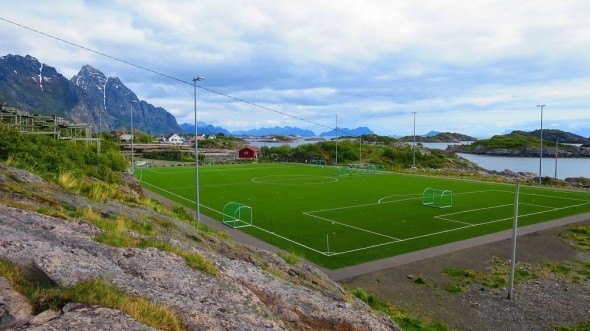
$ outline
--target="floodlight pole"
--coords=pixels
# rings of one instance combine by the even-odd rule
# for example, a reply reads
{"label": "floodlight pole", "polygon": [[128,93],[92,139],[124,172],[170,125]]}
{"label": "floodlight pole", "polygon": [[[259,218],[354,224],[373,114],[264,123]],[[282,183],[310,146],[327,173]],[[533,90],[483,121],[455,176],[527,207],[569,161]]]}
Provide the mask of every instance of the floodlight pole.
{"label": "floodlight pole", "polygon": [[196,201],[196,217],[197,225],[199,224],[200,214],[200,210],[199,187],[199,166],[198,141],[197,118],[196,95],[196,81],[205,81],[205,77],[198,76],[193,78],[194,92],[194,113],[195,135],[195,167]]}
{"label": "floodlight pole", "polygon": [[359,136],[359,166],[362,162],[362,136],[363,135]]}
{"label": "floodlight pole", "polygon": [[554,178],[557,179],[558,160],[558,154],[559,150],[558,143],[558,138],[556,138],[556,145],[555,162],[555,171]]}
{"label": "floodlight pole", "polygon": [[511,265],[510,270],[509,289],[508,298],[510,301],[513,297],[513,288],[515,269],[516,249],[517,227],[518,220],[519,188],[519,182],[520,181],[516,180],[515,192],[514,215],[513,223],[512,240],[512,244]]}
{"label": "floodlight pole", "polygon": [[136,100],[132,100],[131,103],[130,109],[131,127],[131,170],[133,175],[135,175],[134,155],[134,136],[133,117],[133,104],[138,102]]}
{"label": "floodlight pole", "polygon": [[412,112],[413,114],[413,164],[412,169],[416,169],[416,160],[415,156],[416,148],[416,129],[415,131],[416,125],[416,113],[418,112]]}
{"label": "floodlight pole", "polygon": [[338,139],[339,141],[338,132],[338,114],[335,114],[335,127],[336,139],[335,156],[335,160],[336,166],[338,163]]}
{"label": "floodlight pole", "polygon": [[545,107],[545,105],[537,105],[541,110],[541,114],[540,133],[540,140],[541,138],[540,147],[540,153],[539,172],[539,185],[543,184],[542,183],[542,167],[543,147],[543,107]]}

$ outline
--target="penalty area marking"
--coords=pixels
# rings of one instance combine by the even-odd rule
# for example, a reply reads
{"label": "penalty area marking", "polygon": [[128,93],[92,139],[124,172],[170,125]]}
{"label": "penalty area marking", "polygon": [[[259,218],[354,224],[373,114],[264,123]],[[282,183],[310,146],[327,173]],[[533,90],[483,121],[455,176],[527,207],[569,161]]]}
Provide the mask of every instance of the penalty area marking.
{"label": "penalty area marking", "polygon": [[[332,183],[338,181],[338,178],[323,176],[301,175],[267,175],[269,176],[264,176],[252,178],[252,182],[260,184],[271,184],[294,185],[318,185]],[[311,182],[303,182],[301,181],[311,180]]]}

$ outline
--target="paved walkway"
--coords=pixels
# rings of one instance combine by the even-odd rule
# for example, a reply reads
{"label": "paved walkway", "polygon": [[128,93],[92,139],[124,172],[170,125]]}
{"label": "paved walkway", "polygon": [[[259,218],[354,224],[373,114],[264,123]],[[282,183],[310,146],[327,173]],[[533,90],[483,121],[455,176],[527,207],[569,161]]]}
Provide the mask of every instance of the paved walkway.
{"label": "paved walkway", "polygon": [[[512,229],[503,231],[487,235],[456,242],[430,248],[405,254],[334,270],[328,269],[306,261],[321,270],[333,280],[338,281],[414,262],[446,254],[457,251],[512,238]],[[227,233],[236,241],[247,245],[275,252],[284,252],[284,251],[261,240],[236,229],[231,228],[212,218],[202,215],[201,220],[203,223],[219,231]],[[590,222],[590,212],[559,219],[518,228],[518,236],[524,235],[549,229],[582,222]],[[170,200],[146,189],[142,187],[146,195],[159,200],[167,204],[177,204]]]}

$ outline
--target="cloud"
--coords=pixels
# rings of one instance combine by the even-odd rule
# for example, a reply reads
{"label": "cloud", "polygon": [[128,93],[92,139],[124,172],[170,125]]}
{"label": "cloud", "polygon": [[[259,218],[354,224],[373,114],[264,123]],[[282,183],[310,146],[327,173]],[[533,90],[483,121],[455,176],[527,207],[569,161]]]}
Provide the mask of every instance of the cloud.
{"label": "cloud", "polygon": [[[28,3],[3,1],[11,10],[0,14],[4,18],[135,65],[130,65],[56,40],[0,20],[0,54],[29,54],[54,67],[66,77],[70,77],[87,63],[111,76],[117,76],[141,98],[172,113],[180,123],[193,121],[193,95],[192,78],[198,75],[207,77],[202,86],[278,111],[273,112],[202,90],[198,91],[199,120],[226,127],[231,130],[267,125],[296,126],[320,132],[333,125],[335,113],[344,127],[366,126],[381,134],[409,134],[412,130],[412,110],[417,112],[417,129],[459,132],[477,136],[489,136],[510,128],[535,129],[538,125],[536,104],[546,104],[548,125],[564,128],[590,128],[587,91],[590,84],[590,31],[586,15],[590,10],[590,2],[543,0],[534,2],[492,1],[441,1],[413,2],[376,0],[360,1],[291,1],[287,2],[256,0],[247,2],[178,0],[165,2],[153,0],[133,1],[108,0],[99,3],[81,0]],[[172,79],[136,67],[141,66],[177,79]],[[305,121],[281,114],[290,114]]]}

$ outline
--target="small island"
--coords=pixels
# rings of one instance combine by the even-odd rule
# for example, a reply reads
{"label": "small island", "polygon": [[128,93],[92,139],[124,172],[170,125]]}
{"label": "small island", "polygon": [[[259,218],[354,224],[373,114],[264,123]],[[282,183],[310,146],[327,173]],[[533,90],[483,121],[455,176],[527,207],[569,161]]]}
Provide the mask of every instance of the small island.
{"label": "small island", "polygon": [[476,141],[477,138],[470,136],[458,133],[445,132],[441,132],[434,135],[420,136],[406,136],[399,138],[400,141],[407,142],[412,142],[414,141],[424,143],[459,143],[467,141]]}
{"label": "small island", "polygon": [[[496,135],[489,139],[483,139],[475,141],[469,145],[463,145],[449,146],[446,150],[457,153],[465,153],[482,155],[524,157],[539,157],[541,153],[540,129],[532,132],[517,131],[504,135]],[[545,130],[543,133],[543,148],[542,153],[544,157],[579,158],[583,158],[590,157],[590,139],[585,138],[577,135],[559,130]]]}

